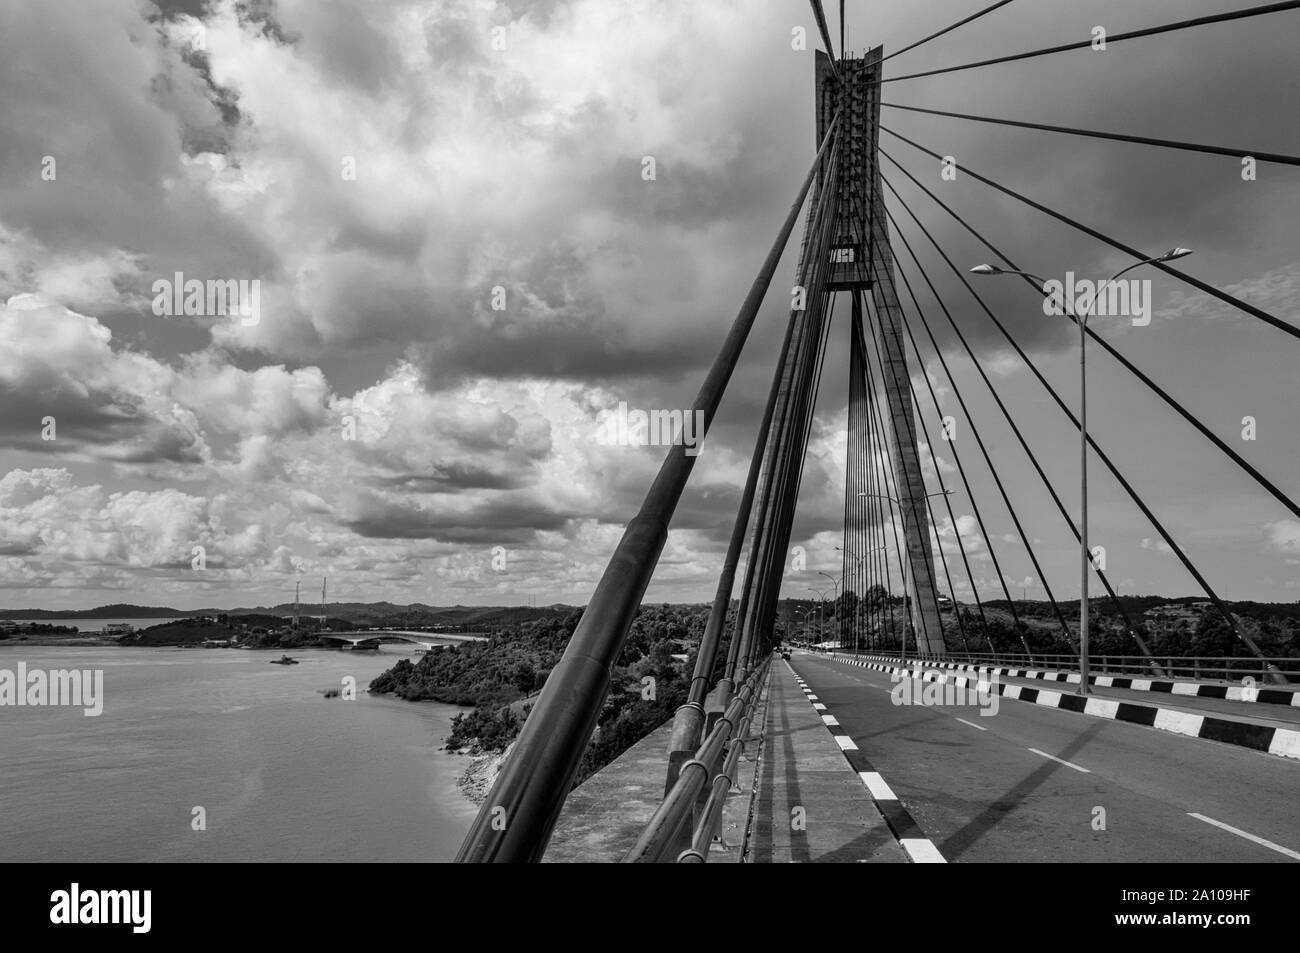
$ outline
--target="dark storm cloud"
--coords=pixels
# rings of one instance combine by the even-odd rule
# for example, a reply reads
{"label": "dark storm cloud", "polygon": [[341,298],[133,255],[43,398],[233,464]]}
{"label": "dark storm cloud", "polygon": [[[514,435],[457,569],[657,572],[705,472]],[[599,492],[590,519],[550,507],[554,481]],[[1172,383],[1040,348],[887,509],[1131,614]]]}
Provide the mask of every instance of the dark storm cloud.
{"label": "dark storm cloud", "polygon": [[561,514],[545,506],[511,501],[489,502],[467,505],[462,503],[437,509],[424,508],[405,501],[383,501],[371,498],[361,503],[357,514],[344,521],[344,525],[363,537],[386,539],[427,539],[450,543],[494,545],[532,541],[535,531],[563,530],[570,520],[584,514]]}
{"label": "dark storm cloud", "polygon": [[[119,393],[74,394],[63,390],[36,393],[0,383],[0,404],[5,410],[0,416],[0,445],[31,452],[55,455],[85,453],[124,463],[198,463],[203,460],[202,443],[196,435],[181,428],[173,421],[160,420],[150,414],[135,395]],[[54,439],[43,439],[44,418],[54,417]]]}
{"label": "dark storm cloud", "polygon": [[434,464],[435,474],[398,474],[371,479],[371,484],[378,487],[422,493],[441,493],[472,489],[506,490],[519,488],[527,484],[530,474],[526,472],[507,473],[494,471],[490,468],[463,463]]}

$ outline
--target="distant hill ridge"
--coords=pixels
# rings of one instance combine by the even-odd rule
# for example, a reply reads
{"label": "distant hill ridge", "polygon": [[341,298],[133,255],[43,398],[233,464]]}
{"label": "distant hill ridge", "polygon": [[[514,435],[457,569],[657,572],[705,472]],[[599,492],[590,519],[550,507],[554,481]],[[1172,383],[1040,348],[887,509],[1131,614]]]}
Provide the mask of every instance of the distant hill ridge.
{"label": "distant hill ridge", "polygon": [[[332,603],[328,604],[328,616],[352,622],[376,624],[447,625],[483,625],[516,623],[556,616],[565,616],[576,607],[559,604],[537,607],[524,606],[506,607],[466,606],[439,607],[422,604],[399,605],[388,602],[366,603]],[[57,610],[23,609],[0,610],[0,619],[19,619],[37,621],[45,619],[81,619],[136,618],[141,619],[227,615],[262,615],[287,617],[293,614],[294,603],[282,603],[274,606],[243,607],[230,609],[211,608],[184,610],[167,607],[114,604],[83,610]],[[303,602],[298,610],[303,616],[318,614],[319,606]]]}

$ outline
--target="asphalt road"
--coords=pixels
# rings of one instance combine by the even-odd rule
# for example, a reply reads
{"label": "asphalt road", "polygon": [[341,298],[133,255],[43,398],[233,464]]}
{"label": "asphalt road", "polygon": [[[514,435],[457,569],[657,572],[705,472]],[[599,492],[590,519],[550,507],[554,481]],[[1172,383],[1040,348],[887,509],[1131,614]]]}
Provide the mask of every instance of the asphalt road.
{"label": "asphalt road", "polygon": [[1300,859],[1300,762],[1237,747],[1001,698],[995,715],[981,715],[979,705],[895,705],[890,676],[796,650],[790,664],[865,753],[948,862],[1293,862]]}

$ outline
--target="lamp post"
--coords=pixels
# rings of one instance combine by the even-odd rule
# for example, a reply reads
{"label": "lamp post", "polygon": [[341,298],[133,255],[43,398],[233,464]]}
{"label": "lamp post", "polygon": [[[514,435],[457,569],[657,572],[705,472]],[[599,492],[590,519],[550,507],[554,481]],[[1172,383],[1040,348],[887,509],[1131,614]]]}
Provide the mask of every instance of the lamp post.
{"label": "lamp post", "polygon": [[836,579],[835,577],[823,571],[818,571],[818,574],[825,576],[832,583],[832,587],[829,591],[833,593],[834,597],[831,604],[836,613],[836,619],[840,618],[838,614],[839,610],[836,606],[841,592],[841,580]]}
{"label": "lamp post", "polygon": [[829,589],[823,590],[819,590],[812,587],[807,587],[808,591],[812,592],[818,595],[819,599],[818,614],[818,629],[819,639],[824,637],[824,611],[825,597],[824,593],[830,591]]}
{"label": "lamp post", "polygon": [[[905,578],[904,582],[905,594],[905,601],[910,604],[912,591],[910,558],[903,558]],[[892,501],[901,511],[903,504],[896,498],[887,494],[878,494],[859,492],[858,496],[873,497]],[[945,489],[941,491],[926,494],[925,499],[937,496],[950,496],[954,491]],[[903,639],[901,658],[905,661],[906,657],[906,638]],[[918,599],[916,607],[919,614],[921,610]],[[915,499],[909,504],[914,508],[916,504]],[[909,627],[911,627],[910,616],[909,612]]]}
{"label": "lamp post", "polygon": [[861,597],[859,592],[862,576],[861,567],[865,557],[848,552],[841,547],[837,546],[833,549],[856,561],[853,573],[855,602],[852,624],[853,629],[854,651],[856,656],[858,649],[858,640],[860,624],[861,604]]}
{"label": "lamp post", "polygon": [[[1087,486],[1086,361],[1087,319],[1103,289],[1131,270],[1143,265],[1174,260],[1193,254],[1189,248],[1175,247],[1166,253],[1131,264],[1097,286],[1086,309],[1080,314],[1075,312],[1062,295],[1062,308],[1070,308],[1066,313],[1074,318],[1079,328],[1080,354],[1080,402],[1079,415],[1080,437],[1080,567],[1081,586],[1080,603],[1080,678],[1078,695],[1089,694],[1089,661],[1088,657],[1089,633],[1088,573],[1091,556],[1088,544]],[[982,264],[969,270],[979,275],[1017,275],[1035,281],[1043,288],[1044,294],[1049,294],[1046,281],[1030,273],[1012,269],[1004,269],[988,264]]]}

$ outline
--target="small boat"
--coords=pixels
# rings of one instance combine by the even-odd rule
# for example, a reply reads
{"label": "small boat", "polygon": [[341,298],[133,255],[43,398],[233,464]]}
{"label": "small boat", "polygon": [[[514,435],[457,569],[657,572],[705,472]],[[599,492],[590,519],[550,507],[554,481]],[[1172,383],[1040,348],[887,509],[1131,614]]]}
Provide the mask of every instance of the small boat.
{"label": "small boat", "polygon": [[285,665],[290,665],[299,664],[298,660],[294,659],[287,655],[283,655],[281,659],[277,660],[271,660],[270,664]]}
{"label": "small boat", "polygon": [[324,698],[335,698],[340,696],[340,689],[336,688],[331,688],[323,691],[322,694]]}

